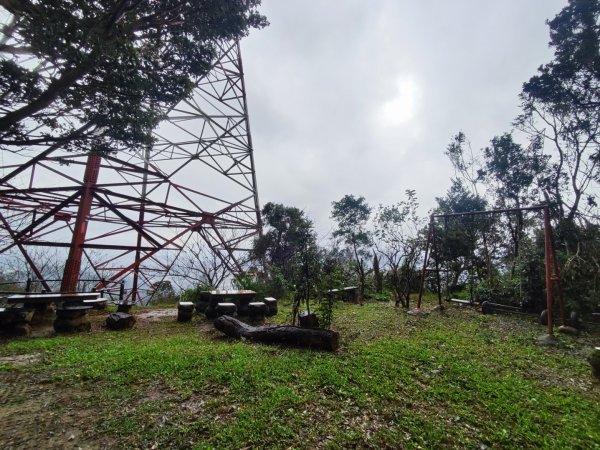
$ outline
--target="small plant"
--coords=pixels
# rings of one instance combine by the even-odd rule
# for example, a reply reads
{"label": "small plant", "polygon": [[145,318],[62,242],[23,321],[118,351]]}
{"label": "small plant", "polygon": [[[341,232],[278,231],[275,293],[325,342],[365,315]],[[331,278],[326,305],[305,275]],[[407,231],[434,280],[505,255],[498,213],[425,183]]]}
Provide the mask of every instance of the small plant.
{"label": "small plant", "polygon": [[318,304],[317,312],[320,320],[320,323],[323,328],[330,329],[333,318],[333,312],[335,300],[333,295],[325,295],[320,298]]}

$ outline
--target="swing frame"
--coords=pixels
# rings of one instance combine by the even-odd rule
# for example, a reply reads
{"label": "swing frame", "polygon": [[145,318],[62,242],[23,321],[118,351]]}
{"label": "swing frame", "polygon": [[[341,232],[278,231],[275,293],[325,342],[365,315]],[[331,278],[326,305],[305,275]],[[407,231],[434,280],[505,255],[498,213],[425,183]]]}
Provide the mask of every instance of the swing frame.
{"label": "swing frame", "polygon": [[437,293],[439,306],[442,307],[442,301],[439,258],[435,258],[435,264],[433,268],[429,268],[431,253],[437,254],[435,220],[442,218],[446,220],[453,217],[488,215],[507,213],[513,213],[521,211],[543,211],[544,248],[545,262],[546,306],[548,313],[547,334],[553,337],[553,293],[556,292],[558,299],[562,324],[567,326],[566,312],[560,282],[560,272],[556,255],[553,234],[550,219],[549,207],[546,203],[541,205],[517,208],[496,209],[480,211],[475,211],[460,213],[434,214],[430,216],[423,266],[421,274],[417,306],[413,313],[418,314],[422,312],[421,307],[425,281],[428,272],[434,272],[436,276]]}

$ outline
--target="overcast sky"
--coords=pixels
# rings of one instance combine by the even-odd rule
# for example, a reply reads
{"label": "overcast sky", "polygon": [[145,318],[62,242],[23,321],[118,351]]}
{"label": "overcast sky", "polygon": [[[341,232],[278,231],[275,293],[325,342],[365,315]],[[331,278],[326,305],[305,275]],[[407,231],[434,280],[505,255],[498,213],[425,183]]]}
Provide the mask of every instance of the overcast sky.
{"label": "overcast sky", "polygon": [[405,189],[416,189],[425,214],[447,190],[453,171],[443,152],[453,135],[460,131],[465,132],[475,148],[484,147],[493,136],[510,130],[512,121],[518,113],[518,96],[522,83],[534,74],[538,67],[552,58],[546,21],[552,18],[567,4],[567,0],[376,0],[263,0],[262,11],[272,24],[267,28],[253,33],[241,43],[261,205],[271,201],[301,208],[312,218],[321,237],[326,237],[332,226],[329,216],[332,202],[348,194],[364,196],[372,206],[393,203],[403,199]]}

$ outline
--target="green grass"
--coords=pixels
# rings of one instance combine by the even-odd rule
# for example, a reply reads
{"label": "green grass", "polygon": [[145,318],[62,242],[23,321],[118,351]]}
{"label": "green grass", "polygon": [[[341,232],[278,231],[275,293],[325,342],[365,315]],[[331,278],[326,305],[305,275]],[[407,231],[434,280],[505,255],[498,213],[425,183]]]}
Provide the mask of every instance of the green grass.
{"label": "green grass", "polygon": [[561,337],[563,345],[554,349],[535,345],[535,338],[545,332],[529,318],[502,316],[483,316],[466,308],[450,308],[446,314],[435,313],[423,318],[412,317],[384,303],[363,305],[340,305],[335,312],[334,328],[341,332],[343,346],[336,354],[239,342],[223,338],[216,331],[197,328],[197,324],[179,324],[170,319],[121,333],[94,333],[45,339],[11,341],[0,348],[1,355],[43,352],[43,362],[24,368],[0,367],[0,372],[19,371],[28,376],[49,378],[58,388],[86,391],[84,406],[95,413],[96,429],[95,440],[102,443],[108,435],[124,448],[153,446],[179,448],[317,448],[371,447],[376,448],[475,448],[483,444],[492,448],[600,448],[600,388],[593,384],[585,354],[598,339],[598,334],[577,339]]}

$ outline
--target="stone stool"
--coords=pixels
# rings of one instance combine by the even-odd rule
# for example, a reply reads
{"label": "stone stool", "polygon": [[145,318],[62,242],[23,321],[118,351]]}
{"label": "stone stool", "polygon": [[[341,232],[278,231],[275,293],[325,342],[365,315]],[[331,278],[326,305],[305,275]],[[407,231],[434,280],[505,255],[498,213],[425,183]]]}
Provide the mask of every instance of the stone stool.
{"label": "stone stool", "polygon": [[178,307],[177,322],[186,322],[191,320],[193,315],[194,307],[194,302],[178,302],[177,307]]}
{"label": "stone stool", "polygon": [[250,302],[248,305],[248,315],[251,320],[259,322],[264,321],[265,317],[268,313],[268,305],[263,302]]}
{"label": "stone stool", "polygon": [[268,316],[272,316],[277,314],[278,312],[278,304],[277,299],[276,299],[272,297],[265,297],[263,301],[267,306],[268,311],[266,315]]}
{"label": "stone stool", "polygon": [[211,295],[210,291],[201,291],[196,299],[196,312],[199,314],[205,313],[207,308],[209,308],[211,299]]}
{"label": "stone stool", "polygon": [[128,303],[119,303],[117,306],[117,312],[129,314],[133,305]]}
{"label": "stone stool", "polygon": [[317,328],[319,327],[319,323],[318,318],[314,313],[310,313],[307,311],[303,311],[299,316],[300,326],[306,328]]}
{"label": "stone stool", "polygon": [[56,318],[54,321],[54,329],[58,332],[82,332],[91,330],[91,324],[87,312],[94,307],[91,306],[81,305],[64,305],[56,309]]}
{"label": "stone stool", "polygon": [[219,317],[224,315],[233,316],[235,315],[237,311],[237,307],[235,303],[221,302],[222,303],[218,303],[216,307],[216,311],[217,317]]}

